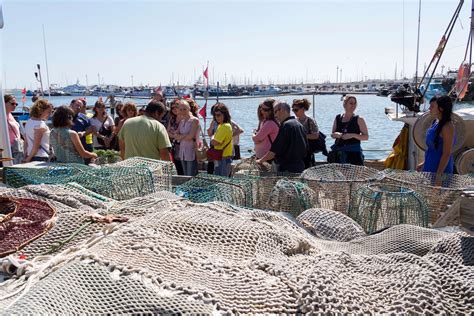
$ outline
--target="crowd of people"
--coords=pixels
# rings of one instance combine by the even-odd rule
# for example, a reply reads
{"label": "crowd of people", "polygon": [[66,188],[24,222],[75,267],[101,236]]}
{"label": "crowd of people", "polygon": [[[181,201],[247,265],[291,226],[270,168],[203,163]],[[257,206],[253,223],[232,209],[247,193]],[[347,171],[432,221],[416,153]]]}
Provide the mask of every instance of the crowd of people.
{"label": "crowd of people", "polygon": [[[173,161],[179,175],[195,176],[198,172],[198,162],[202,157],[202,153],[207,150],[208,172],[223,176],[230,176],[232,161],[240,159],[239,137],[244,131],[231,117],[230,109],[220,101],[211,108],[212,120],[206,132],[210,140],[209,149],[198,116],[198,105],[192,98],[176,98],[167,105],[164,95],[157,93],[144,109],[139,110],[133,102],[121,103],[114,101],[111,113],[118,113],[114,119],[107,112],[105,103],[100,100],[94,104],[92,116],[86,113],[86,99],[73,99],[69,106],[54,107],[45,99],[36,100],[30,109],[30,117],[22,130],[12,114],[18,104],[13,95],[4,95],[11,148],[15,164],[33,161],[54,161],[68,163],[91,163],[97,156],[94,149],[111,149],[119,151],[122,159],[136,156]],[[358,165],[364,165],[364,157],[361,142],[369,139],[368,129],[364,119],[356,114],[357,98],[348,94],[343,100],[344,112],[335,117],[331,133],[334,143],[327,153],[325,142],[326,136],[319,130],[317,122],[306,114],[312,104],[306,99],[295,99],[292,104],[269,98],[259,104],[257,112],[258,124],[252,134],[256,163],[271,162],[274,171],[296,173],[315,165],[315,152],[321,152],[328,156],[328,161]],[[452,146],[455,141],[453,124],[450,120],[452,103],[448,96],[431,99],[430,110],[436,119],[427,135],[428,150],[425,161],[418,169],[426,171],[452,173]],[[52,131],[46,122],[52,114]]]}

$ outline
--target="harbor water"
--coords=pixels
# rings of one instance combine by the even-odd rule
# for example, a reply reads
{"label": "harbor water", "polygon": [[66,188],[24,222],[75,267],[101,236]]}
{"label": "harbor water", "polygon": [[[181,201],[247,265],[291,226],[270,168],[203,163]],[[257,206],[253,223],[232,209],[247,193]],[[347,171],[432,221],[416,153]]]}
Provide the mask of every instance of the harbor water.
{"label": "harbor water", "polygon": [[[394,105],[389,98],[372,95],[357,95],[358,105],[356,113],[364,118],[369,130],[369,140],[362,143],[365,159],[383,159],[387,157],[394,141],[403,126],[403,123],[391,121],[387,118],[384,111],[386,107],[393,107]],[[241,153],[243,157],[251,156],[253,151],[252,132],[257,126],[257,106],[267,97],[254,98],[227,98],[222,100],[229,108],[233,120],[246,131],[240,138]],[[330,137],[334,119],[336,115],[344,112],[340,95],[316,95],[310,109],[306,115],[313,117],[313,107],[314,105],[315,118],[320,130],[328,136],[326,143],[329,148],[334,142]],[[79,97],[69,96],[50,97],[53,106],[68,105],[71,100]],[[313,95],[281,95],[276,98],[290,103],[296,98],[307,98],[312,103]],[[122,102],[133,101],[138,105],[144,105],[147,101],[143,99],[123,98],[117,97],[116,99]],[[208,117],[206,127],[210,126],[210,106],[215,103],[215,99],[210,99],[208,103],[207,112]],[[86,96],[87,105],[92,106],[99,98],[95,96]],[[16,94],[18,105],[17,111],[21,111],[21,95]],[[205,100],[200,99],[196,100],[201,108],[204,104]],[[315,159],[322,160],[326,158],[318,153]],[[31,105],[31,97],[27,97],[26,107]],[[201,117],[201,124],[204,128],[204,121]],[[461,103],[457,108],[464,107]]]}

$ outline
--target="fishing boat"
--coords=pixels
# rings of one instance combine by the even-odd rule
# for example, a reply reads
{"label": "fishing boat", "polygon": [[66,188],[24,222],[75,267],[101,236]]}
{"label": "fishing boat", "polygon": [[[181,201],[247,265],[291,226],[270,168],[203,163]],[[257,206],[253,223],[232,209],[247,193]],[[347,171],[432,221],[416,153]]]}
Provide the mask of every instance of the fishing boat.
{"label": "fishing boat", "polygon": [[[415,170],[418,164],[423,161],[426,148],[425,138],[427,129],[431,126],[434,119],[427,110],[427,104],[432,97],[450,93],[451,97],[458,101],[462,101],[468,90],[469,80],[471,73],[470,63],[464,62],[472,57],[466,55],[472,50],[472,38],[474,34],[474,23],[470,29],[468,45],[465,56],[452,89],[447,92],[443,78],[433,77],[449,37],[449,33],[444,35],[429,65],[435,65],[430,76],[428,72],[431,67],[427,68],[421,80],[422,84],[417,84],[413,87],[407,84],[398,89],[396,93],[390,95],[391,100],[397,104],[395,109],[391,108],[384,111],[390,120],[405,123],[408,128],[408,133],[406,157],[407,161],[406,169]],[[454,145],[455,167],[458,173],[465,174],[474,173],[474,137],[468,137],[474,134],[474,107],[467,107],[453,112],[452,118],[456,131],[456,141]],[[447,33],[453,27],[462,5],[462,0],[457,8],[448,28]],[[425,112],[421,109],[425,103]],[[474,10],[473,15],[470,19],[474,18]]]}

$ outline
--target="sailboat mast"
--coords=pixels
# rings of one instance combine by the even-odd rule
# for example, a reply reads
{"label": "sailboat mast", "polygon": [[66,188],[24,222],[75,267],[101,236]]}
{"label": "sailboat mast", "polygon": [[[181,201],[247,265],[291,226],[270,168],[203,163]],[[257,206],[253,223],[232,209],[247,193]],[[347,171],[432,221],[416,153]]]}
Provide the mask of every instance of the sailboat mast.
{"label": "sailboat mast", "polygon": [[[419,53],[420,35],[420,31],[421,13],[421,0],[419,0],[419,8],[418,21],[417,40],[417,44],[416,61],[415,80],[415,85],[418,86],[418,73],[419,57]],[[420,84],[421,86],[421,81]],[[473,1],[474,3],[474,0]]]}
{"label": "sailboat mast", "polygon": [[49,71],[48,62],[46,46],[45,33],[45,31],[44,24],[42,25],[43,35],[43,40],[45,56],[46,71],[47,79],[48,89],[48,93],[49,99],[51,96],[51,88],[49,78]]}

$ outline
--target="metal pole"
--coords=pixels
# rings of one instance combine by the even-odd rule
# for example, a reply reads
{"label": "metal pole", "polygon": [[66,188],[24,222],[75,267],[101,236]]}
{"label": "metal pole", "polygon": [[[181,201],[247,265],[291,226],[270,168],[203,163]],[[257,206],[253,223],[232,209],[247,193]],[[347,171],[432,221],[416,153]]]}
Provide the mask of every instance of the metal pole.
{"label": "metal pole", "polygon": [[[9,135],[6,111],[4,100],[4,96],[2,84],[2,78],[0,78],[0,137],[0,145],[3,150],[2,158],[11,158],[12,154],[9,139]],[[0,29],[2,29],[4,25],[3,15],[2,10],[2,6],[0,3]],[[3,162],[3,166],[11,166],[14,164],[10,161]]]}
{"label": "metal pole", "polygon": [[314,92],[312,96],[313,100],[313,119],[315,119],[315,94]]}
{"label": "metal pole", "polygon": [[42,79],[40,67],[40,64],[37,64],[38,73],[39,77],[39,79],[41,90],[41,94],[44,99],[44,91]]}
{"label": "metal pole", "polygon": [[43,33],[43,38],[44,48],[45,56],[46,70],[47,76],[48,92],[48,96],[50,99],[51,95],[51,88],[49,78],[49,73],[48,62],[46,46],[45,33],[44,24],[42,25]]}
{"label": "metal pole", "polygon": [[[420,30],[421,12],[421,0],[419,0],[419,10],[418,21],[418,25],[417,44],[417,50],[416,57],[415,82],[415,86],[418,86],[418,73],[419,55],[419,46],[420,40],[419,42],[420,34]],[[421,81],[420,84],[421,86]]]}

